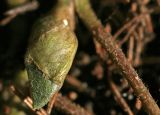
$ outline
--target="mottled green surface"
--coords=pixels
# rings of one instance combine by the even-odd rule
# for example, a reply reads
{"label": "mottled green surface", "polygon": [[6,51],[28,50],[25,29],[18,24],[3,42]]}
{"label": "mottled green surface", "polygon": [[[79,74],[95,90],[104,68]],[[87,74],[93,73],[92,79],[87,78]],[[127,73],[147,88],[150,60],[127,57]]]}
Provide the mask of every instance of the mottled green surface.
{"label": "mottled green surface", "polygon": [[25,61],[26,67],[28,71],[28,74],[31,85],[31,95],[33,99],[33,105],[35,109],[40,108],[44,106],[50,99],[52,95],[60,89],[69,70],[72,64],[77,48],[78,43],[76,37],[68,25],[64,23],[64,20],[54,20],[54,17],[50,16],[48,16],[38,21],[35,26],[31,37],[30,45],[26,54]]}
{"label": "mottled green surface", "polygon": [[33,99],[34,104],[33,107],[36,108],[40,108],[46,104],[51,97],[57,90],[57,89],[61,88],[58,85],[53,82],[49,81],[51,80],[46,79],[45,75],[43,75],[43,73],[39,70],[37,69],[35,65],[31,64],[27,66],[29,79],[30,79],[30,83],[31,89],[33,91],[31,91]]}

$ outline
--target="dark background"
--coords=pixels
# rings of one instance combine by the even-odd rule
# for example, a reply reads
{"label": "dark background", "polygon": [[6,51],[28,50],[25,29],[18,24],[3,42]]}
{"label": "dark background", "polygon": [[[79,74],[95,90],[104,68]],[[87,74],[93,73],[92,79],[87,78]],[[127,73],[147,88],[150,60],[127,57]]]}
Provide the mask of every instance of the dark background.
{"label": "dark background", "polygon": [[[3,96],[5,90],[11,82],[15,80],[15,76],[19,71],[24,69],[24,54],[25,54],[32,26],[35,21],[36,20],[50,10],[56,3],[56,1],[49,0],[45,1],[43,0],[39,0],[41,6],[37,10],[29,12],[19,15],[8,24],[4,26],[0,26],[0,111],[0,115],[3,114],[7,107],[11,108],[15,106],[10,100],[10,98],[7,100],[4,99]],[[100,81],[90,73],[96,65],[100,60],[95,51],[94,43],[93,42],[91,33],[87,29],[80,19],[76,16],[76,33],[79,41],[79,45],[75,61],[72,68],[70,74],[77,68],[81,73],[78,78],[81,81],[87,83],[89,87],[90,87],[96,91],[94,98],[82,93],[77,92],[78,98],[74,101],[80,105],[84,106],[88,103],[92,103],[93,110],[96,115],[110,115],[112,110],[116,111],[117,115],[122,115],[126,114],[123,111],[115,101],[113,95],[106,96],[106,91],[110,90],[106,77],[103,77]],[[98,0],[92,0],[92,6],[98,16],[104,25],[107,23],[111,23],[113,35],[125,22],[125,18],[127,17],[130,6],[130,4],[119,3],[108,6],[103,4]],[[149,89],[152,95],[157,102],[160,107],[160,63],[153,63],[155,64],[143,65],[136,68],[136,69],[140,76],[143,80],[145,84]],[[159,14],[154,14],[150,16],[152,16],[152,20],[154,28],[155,36],[153,40],[146,46],[144,51],[141,57],[150,57],[148,56],[156,57],[160,57],[160,18]],[[5,0],[0,0],[0,20],[4,19],[4,12],[10,9]],[[84,65],[78,64],[78,61],[80,61],[82,52],[88,55],[90,60],[90,64]],[[71,91],[77,91],[72,88],[68,87],[67,88],[65,84],[61,91],[63,95],[67,95]],[[133,100],[129,100],[125,98],[132,109],[134,109],[135,96]],[[116,74],[114,75],[119,77],[114,78],[117,84],[120,83],[121,76]],[[29,114],[28,109],[25,109],[19,105],[17,106],[18,110],[22,110]],[[101,65],[105,68],[104,76],[106,76],[107,70],[107,65],[103,64]],[[145,115],[144,111],[142,110],[137,113],[139,115]],[[156,5],[154,1],[152,1],[148,4],[152,6]],[[123,50],[126,51],[125,47]],[[58,114],[56,111],[53,112]],[[125,91],[121,92],[124,93]]]}

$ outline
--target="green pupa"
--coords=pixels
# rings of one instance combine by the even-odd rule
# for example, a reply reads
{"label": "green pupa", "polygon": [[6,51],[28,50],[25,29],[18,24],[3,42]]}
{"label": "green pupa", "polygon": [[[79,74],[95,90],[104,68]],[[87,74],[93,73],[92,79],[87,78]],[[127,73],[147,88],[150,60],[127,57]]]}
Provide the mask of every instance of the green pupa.
{"label": "green pupa", "polygon": [[[69,22],[71,21],[69,15],[61,15],[65,12],[67,13],[71,11],[67,9],[69,3],[63,2],[66,0],[59,0],[62,1],[58,4],[57,9],[55,8],[53,13],[41,19],[34,25],[30,40],[28,49],[25,56],[25,63],[28,75],[29,80],[30,82],[31,96],[33,100],[33,107],[34,109],[38,109],[42,107],[48,103],[48,102],[55,93],[59,91],[63,84],[65,78],[72,64],[77,49],[78,43],[77,39],[73,31],[73,28],[69,25],[73,25],[73,24]],[[71,18],[73,18],[72,15]]]}

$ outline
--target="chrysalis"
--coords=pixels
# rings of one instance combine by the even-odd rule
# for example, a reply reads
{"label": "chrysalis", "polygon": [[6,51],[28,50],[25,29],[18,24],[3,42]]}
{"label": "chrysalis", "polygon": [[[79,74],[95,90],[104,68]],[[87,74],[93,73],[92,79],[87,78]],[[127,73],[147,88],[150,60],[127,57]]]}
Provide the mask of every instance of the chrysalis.
{"label": "chrysalis", "polygon": [[33,108],[38,109],[44,106],[57,91],[59,91],[63,84],[65,78],[72,64],[77,48],[78,44],[77,39],[72,29],[70,28],[68,20],[63,18],[58,18],[49,15],[38,21],[35,25],[31,35],[30,44],[27,51],[25,58],[25,63],[30,83],[31,92],[31,96],[33,100]]}

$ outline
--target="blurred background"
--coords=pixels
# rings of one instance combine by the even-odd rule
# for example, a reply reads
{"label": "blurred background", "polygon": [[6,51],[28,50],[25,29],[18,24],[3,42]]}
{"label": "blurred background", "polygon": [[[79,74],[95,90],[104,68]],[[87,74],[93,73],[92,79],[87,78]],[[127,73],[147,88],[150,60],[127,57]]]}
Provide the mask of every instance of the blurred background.
{"label": "blurred background", "polygon": [[[92,7],[106,29],[106,32],[111,32],[115,38],[114,39],[122,49],[128,59],[136,69],[145,84],[149,89],[152,95],[160,107],[160,33],[160,0],[140,0],[140,2],[133,0],[91,0]],[[147,115],[142,108],[139,100],[134,95],[132,90],[127,83],[118,72],[117,69],[112,69],[113,64],[108,57],[108,55],[104,55],[104,50],[97,42],[92,39],[92,34],[85,26],[76,13],[76,29],[75,31],[78,38],[79,44],[78,50],[74,62],[65,82],[60,92],[74,102],[82,106],[95,115],[127,115],[123,108],[116,98],[112,85],[112,81],[123,98],[131,109],[134,114],[139,115]],[[27,11],[14,16],[15,12],[10,15],[5,15],[5,12],[27,4],[33,2],[29,0],[1,0],[0,3],[0,72],[0,115],[30,115],[34,113],[10,90],[9,86],[13,84],[23,91],[24,95],[27,91],[22,88],[28,87],[28,80],[26,71],[24,65],[24,57],[27,47],[29,38],[34,22],[45,14],[56,5],[56,0],[46,0],[48,1],[40,0],[36,1],[39,5],[35,5],[33,10]],[[52,113],[55,115],[61,115],[62,112],[54,109]],[[130,26],[127,26],[119,35],[118,33],[126,24],[130,23]],[[5,19],[10,16],[15,18],[11,18],[8,22]],[[133,21],[135,17],[140,21]]]}

